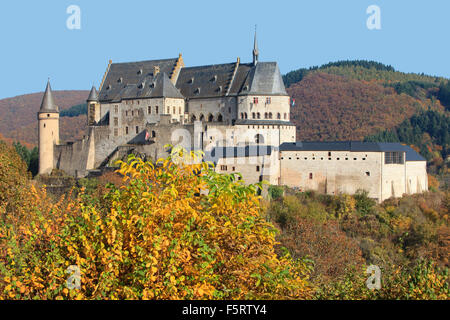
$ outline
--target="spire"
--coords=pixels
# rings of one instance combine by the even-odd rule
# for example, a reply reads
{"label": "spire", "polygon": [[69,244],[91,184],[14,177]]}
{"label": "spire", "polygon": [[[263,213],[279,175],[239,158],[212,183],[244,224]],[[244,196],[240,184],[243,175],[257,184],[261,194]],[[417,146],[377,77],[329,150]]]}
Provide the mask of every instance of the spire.
{"label": "spire", "polygon": [[257,37],[256,28],[256,24],[255,26],[255,30],[254,41],[253,58],[253,65],[256,65],[258,61],[259,52],[257,42]]}
{"label": "spire", "polygon": [[98,93],[94,85],[93,85],[88,98],[87,101],[98,101]]}
{"label": "spire", "polygon": [[55,104],[53,99],[52,92],[50,84],[50,80],[48,79],[47,85],[46,88],[42,101],[40,109],[41,112],[50,112],[48,111],[54,112],[58,112],[58,108]]}

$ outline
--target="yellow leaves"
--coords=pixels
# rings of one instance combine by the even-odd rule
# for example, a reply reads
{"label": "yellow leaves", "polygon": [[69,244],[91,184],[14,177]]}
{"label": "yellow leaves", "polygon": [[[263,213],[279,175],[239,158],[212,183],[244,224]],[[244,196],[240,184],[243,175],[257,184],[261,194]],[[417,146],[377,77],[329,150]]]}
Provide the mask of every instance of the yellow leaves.
{"label": "yellow leaves", "polygon": [[[17,286],[17,292],[33,292],[40,297],[55,299],[65,298],[70,299],[132,299],[140,297],[147,299],[213,298],[216,286],[225,299],[242,298],[251,291],[251,297],[263,297],[280,283],[268,284],[262,281],[258,288],[252,288],[248,282],[249,276],[255,272],[261,272],[261,265],[265,263],[274,270],[282,270],[290,264],[289,260],[278,260],[274,252],[274,234],[268,231],[268,224],[259,218],[260,208],[256,197],[249,192],[236,203],[231,192],[240,186],[236,183],[225,186],[211,196],[205,192],[198,196],[199,191],[209,189],[210,178],[217,186],[224,182],[217,176],[209,176],[207,164],[175,164],[169,159],[162,160],[156,168],[151,164],[132,156],[127,162],[119,162],[121,168],[117,171],[132,181],[108,194],[108,200],[101,204],[87,202],[81,198],[75,199],[68,198],[59,205],[54,205],[43,208],[38,212],[47,212],[43,221],[35,218],[37,231],[44,234],[34,233],[31,227],[24,228],[50,249],[48,240],[52,240],[52,259],[45,259],[47,253],[40,252],[36,259],[39,263],[29,265],[30,270],[29,283],[20,278],[24,284]],[[62,289],[68,276],[65,271],[69,265],[79,265],[82,275],[81,290]],[[293,289],[301,286],[300,279],[289,279]],[[183,151],[180,155],[183,160],[197,155]],[[273,279],[285,278],[273,271]],[[135,284],[124,286],[120,284],[130,283],[130,279],[136,280]],[[295,289],[280,290],[294,295]],[[53,211],[57,214],[59,220],[53,219]],[[64,215],[68,207],[70,212]],[[55,270],[57,264],[62,267]],[[284,296],[277,292],[279,298]]]}

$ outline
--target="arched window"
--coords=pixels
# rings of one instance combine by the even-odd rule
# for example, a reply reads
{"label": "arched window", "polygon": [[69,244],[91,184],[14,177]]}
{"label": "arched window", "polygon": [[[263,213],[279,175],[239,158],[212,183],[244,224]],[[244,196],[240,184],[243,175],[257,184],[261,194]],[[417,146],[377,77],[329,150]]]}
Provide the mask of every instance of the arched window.
{"label": "arched window", "polygon": [[281,119],[281,115],[278,111],[277,115],[277,119]]}
{"label": "arched window", "polygon": [[192,115],[191,120],[191,122],[195,122],[196,120],[196,116],[194,115]]}
{"label": "arched window", "polygon": [[209,114],[208,118],[208,122],[213,122],[214,118],[212,114]]}
{"label": "arched window", "polygon": [[244,119],[244,115],[241,111],[240,118],[243,119]]}
{"label": "arched window", "polygon": [[264,115],[264,119],[267,119],[268,118],[268,114],[267,111]]}
{"label": "arched window", "polygon": [[260,113],[258,111],[257,115],[257,119],[260,119]]}
{"label": "arched window", "polygon": [[287,113],[284,113],[284,119],[287,119]]}
{"label": "arched window", "polygon": [[269,119],[272,119],[273,116],[271,112],[269,112]]}
{"label": "arched window", "polygon": [[217,118],[218,120],[218,122],[223,122],[223,118],[222,114],[219,114]]}
{"label": "arched window", "polygon": [[244,114],[245,119],[249,118],[247,117],[247,113],[244,113]]}
{"label": "arched window", "polygon": [[255,119],[256,117],[256,115],[254,111],[252,114],[252,119]]}
{"label": "arched window", "polygon": [[258,134],[256,135],[255,136],[255,143],[260,144],[260,143],[264,143],[264,139],[263,135],[259,134]]}
{"label": "arched window", "polygon": [[199,119],[200,121],[204,121],[204,116],[205,115],[201,114]]}

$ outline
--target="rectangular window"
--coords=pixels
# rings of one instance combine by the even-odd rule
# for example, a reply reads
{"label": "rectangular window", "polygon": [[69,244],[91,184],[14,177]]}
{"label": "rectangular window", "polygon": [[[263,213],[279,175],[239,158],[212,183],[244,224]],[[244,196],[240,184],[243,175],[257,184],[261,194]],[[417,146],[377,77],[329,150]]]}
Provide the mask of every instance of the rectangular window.
{"label": "rectangular window", "polygon": [[159,108],[157,105],[155,108],[155,113],[158,114],[159,112]]}
{"label": "rectangular window", "polygon": [[313,173],[309,173],[309,179],[313,179]]}
{"label": "rectangular window", "polygon": [[253,99],[253,103],[256,104],[258,104],[258,97],[254,97]]}
{"label": "rectangular window", "polygon": [[256,166],[256,171],[259,172],[260,170],[260,166]]}
{"label": "rectangular window", "polygon": [[117,138],[118,134],[118,128],[115,128],[114,131],[114,136],[116,136]]}
{"label": "rectangular window", "polygon": [[148,106],[148,114],[151,114],[151,106]]}
{"label": "rectangular window", "polygon": [[114,117],[114,126],[118,126],[118,117]]}
{"label": "rectangular window", "polygon": [[125,132],[127,136],[129,132],[128,127],[129,126],[125,127]]}
{"label": "rectangular window", "polygon": [[266,104],[271,104],[271,97],[267,97],[266,100]]}
{"label": "rectangular window", "polygon": [[136,134],[140,133],[139,132],[139,126],[136,126]]}
{"label": "rectangular window", "polygon": [[115,114],[118,114],[118,105],[116,105],[115,104],[114,109]]}
{"label": "rectangular window", "polygon": [[227,171],[227,166],[225,165],[221,165],[220,167],[221,171]]}
{"label": "rectangular window", "polygon": [[404,162],[404,153],[402,152],[385,152],[385,164],[403,164]]}

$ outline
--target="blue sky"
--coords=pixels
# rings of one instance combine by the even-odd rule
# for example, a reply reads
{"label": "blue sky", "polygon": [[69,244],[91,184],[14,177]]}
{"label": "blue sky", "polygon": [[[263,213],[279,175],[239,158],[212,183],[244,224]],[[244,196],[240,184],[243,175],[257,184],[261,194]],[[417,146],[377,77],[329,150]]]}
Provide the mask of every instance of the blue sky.
{"label": "blue sky", "polygon": [[[234,62],[239,55],[243,62],[251,61],[254,24],[258,24],[258,38],[261,61],[278,61],[282,74],[296,69],[345,59],[363,59],[374,60],[391,65],[399,71],[431,74],[450,78],[450,65],[449,61],[450,1],[446,0],[409,1],[405,0],[307,0],[264,0],[218,1],[214,0],[164,1],[145,0],[109,1],[46,0],[32,1],[0,1],[0,31],[1,51],[0,68],[2,75],[0,99],[21,94],[43,91],[49,76],[54,90],[89,89],[93,83],[98,87],[109,59],[115,62],[134,61],[176,57],[182,52],[186,66],[190,66]],[[370,30],[366,27],[367,7],[374,4],[381,8],[381,30]],[[66,10],[69,5],[78,5],[81,10],[81,30],[69,30],[66,26],[67,15]]]}

